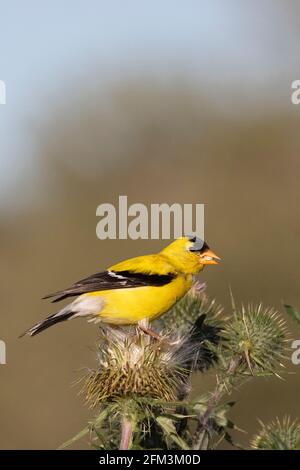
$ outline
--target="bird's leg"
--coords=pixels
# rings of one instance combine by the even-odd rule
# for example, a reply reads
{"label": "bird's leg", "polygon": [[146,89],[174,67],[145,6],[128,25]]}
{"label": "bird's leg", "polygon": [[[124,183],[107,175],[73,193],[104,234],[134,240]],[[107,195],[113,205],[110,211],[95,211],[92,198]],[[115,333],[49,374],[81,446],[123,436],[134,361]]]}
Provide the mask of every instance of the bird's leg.
{"label": "bird's leg", "polygon": [[156,339],[157,340],[161,340],[163,337],[159,334],[153,330],[149,328],[143,327],[145,326],[138,325],[141,331],[142,331],[152,337]]}
{"label": "bird's leg", "polygon": [[148,335],[156,339],[157,340],[161,340],[163,337],[159,334],[150,328],[149,327],[149,323],[147,319],[146,319],[139,321],[138,324],[139,329]]}

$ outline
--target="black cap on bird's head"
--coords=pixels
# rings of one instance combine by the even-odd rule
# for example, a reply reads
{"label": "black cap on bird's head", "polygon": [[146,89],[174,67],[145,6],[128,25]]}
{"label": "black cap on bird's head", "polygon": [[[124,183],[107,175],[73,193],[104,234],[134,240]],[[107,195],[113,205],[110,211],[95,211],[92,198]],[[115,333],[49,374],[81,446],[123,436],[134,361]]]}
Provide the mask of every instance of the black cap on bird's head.
{"label": "black cap on bird's head", "polygon": [[209,247],[207,243],[203,240],[194,235],[187,235],[186,238],[193,244],[189,247],[189,251],[199,255],[201,262],[201,264],[217,264],[220,259]]}

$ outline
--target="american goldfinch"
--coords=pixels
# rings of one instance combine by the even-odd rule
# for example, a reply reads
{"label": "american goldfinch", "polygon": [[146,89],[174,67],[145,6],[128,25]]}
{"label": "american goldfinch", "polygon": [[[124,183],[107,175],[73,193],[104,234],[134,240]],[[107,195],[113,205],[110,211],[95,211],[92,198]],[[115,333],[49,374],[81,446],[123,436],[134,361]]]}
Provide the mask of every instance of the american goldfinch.
{"label": "american goldfinch", "polygon": [[184,236],[173,242],[157,254],[141,256],[127,260],[112,266],[105,271],[96,273],[75,283],[69,288],[48,295],[44,298],[54,297],[55,302],[71,297],[78,297],[58,312],[41,321],[24,333],[33,336],[55,324],[72,318],[85,317],[90,321],[101,322],[113,325],[128,325],[137,324],[146,332],[150,334],[144,325],[143,320],[151,321],[165,313],[180,299],[186,294],[192,285],[194,275],[202,271],[205,265],[212,264],[217,264],[220,258],[211,251],[207,243],[194,236]]}

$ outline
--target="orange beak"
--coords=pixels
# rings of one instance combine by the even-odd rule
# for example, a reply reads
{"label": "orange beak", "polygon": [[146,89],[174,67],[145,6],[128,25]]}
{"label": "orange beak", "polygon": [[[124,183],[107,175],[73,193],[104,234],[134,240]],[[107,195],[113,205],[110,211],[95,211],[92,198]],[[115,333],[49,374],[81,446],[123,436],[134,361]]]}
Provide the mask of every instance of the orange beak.
{"label": "orange beak", "polygon": [[218,264],[218,261],[222,260],[211,250],[209,249],[200,254],[201,264],[206,265],[214,265]]}

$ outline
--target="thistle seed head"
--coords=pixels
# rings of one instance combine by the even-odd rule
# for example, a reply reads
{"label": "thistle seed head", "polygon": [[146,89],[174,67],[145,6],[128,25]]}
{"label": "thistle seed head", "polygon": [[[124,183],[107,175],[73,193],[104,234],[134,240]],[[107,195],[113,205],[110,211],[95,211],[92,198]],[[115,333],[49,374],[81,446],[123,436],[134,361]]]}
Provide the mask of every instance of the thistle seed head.
{"label": "thistle seed head", "polygon": [[180,339],[174,344],[168,343],[164,340],[158,341],[135,330],[131,331],[131,335],[125,330],[106,327],[103,331],[98,353],[99,361],[97,369],[90,372],[85,379],[84,390],[88,403],[93,407],[105,401],[110,401],[118,398],[135,397],[147,397],[164,401],[176,401],[187,385],[188,373],[183,366],[185,359],[180,349],[181,343]]}
{"label": "thistle seed head", "polygon": [[282,366],[281,361],[285,358],[286,342],[286,336],[287,332],[284,320],[273,309],[265,308],[262,305],[254,306],[249,305],[247,309],[243,307],[239,310],[235,310],[233,317],[226,325],[224,332],[224,342],[223,347],[224,355],[230,357],[234,356],[240,358],[240,362],[239,371],[249,373],[249,369],[252,374],[269,373],[274,373],[278,366]]}
{"label": "thistle seed head", "polygon": [[189,292],[174,306],[170,312],[163,316],[159,323],[163,328],[171,331],[169,332],[179,331],[182,336],[189,333],[201,316],[205,315],[206,320],[205,323],[210,325],[219,327],[222,326],[222,322],[220,318],[223,308],[216,303],[215,300],[209,300],[205,292],[206,287],[205,283],[195,282]]}

